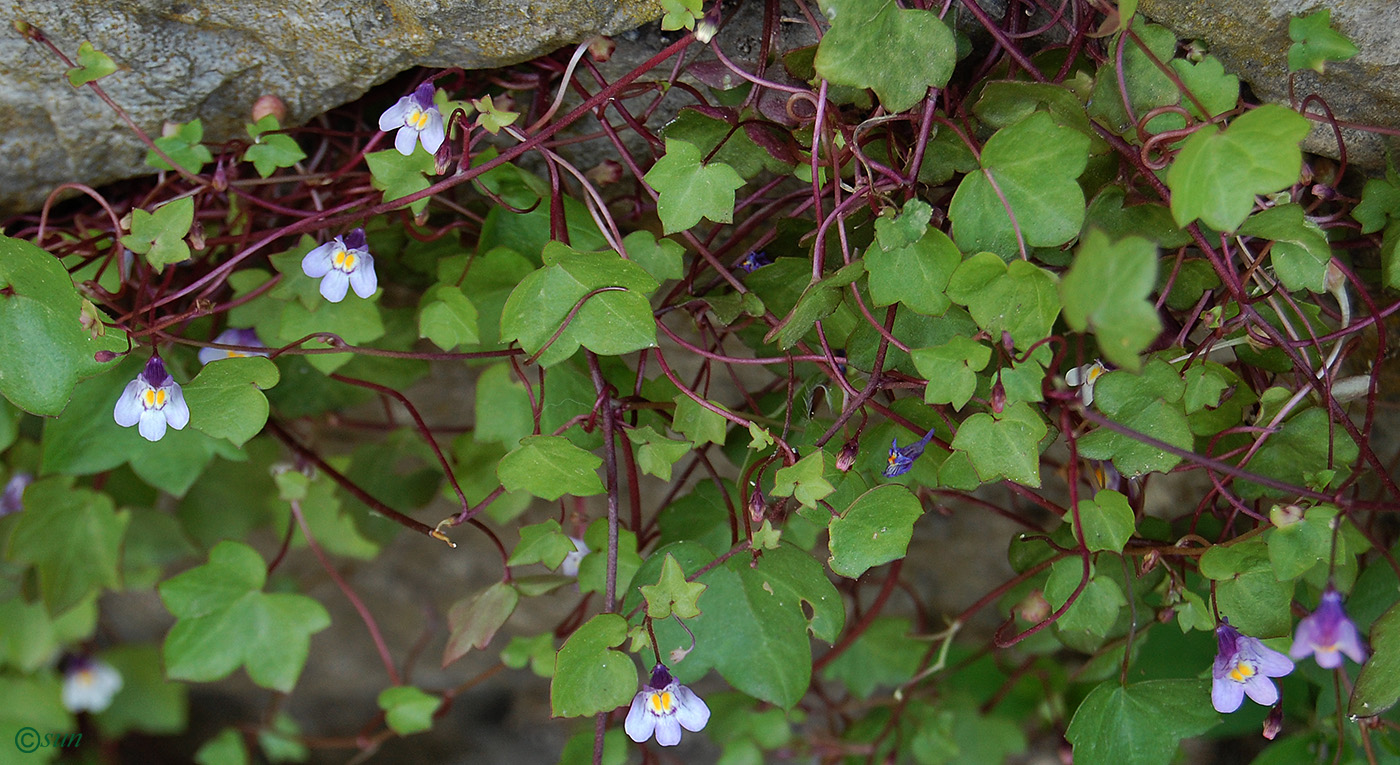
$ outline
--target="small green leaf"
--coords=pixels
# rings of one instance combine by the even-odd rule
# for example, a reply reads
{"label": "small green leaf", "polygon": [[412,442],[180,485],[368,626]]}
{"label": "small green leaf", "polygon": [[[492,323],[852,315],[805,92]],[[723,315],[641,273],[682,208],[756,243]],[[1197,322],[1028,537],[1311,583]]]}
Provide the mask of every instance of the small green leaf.
{"label": "small green leaf", "polygon": [[639,588],[647,606],[647,615],[654,620],[666,619],[673,614],[682,619],[691,619],[700,615],[700,611],[696,604],[697,600],[706,589],[706,585],[698,582],[687,582],[686,577],[675,557],[667,553],[664,560],[660,577],[656,585],[644,585]]}
{"label": "small green leaf", "polygon": [[390,729],[402,737],[432,729],[434,712],[441,706],[442,699],[412,686],[395,686],[383,690],[379,695],[377,700],[379,707],[386,713],[385,721]]}
{"label": "small green leaf", "polygon": [[1027,261],[1017,260],[1008,264],[991,252],[982,252],[964,261],[951,276],[947,293],[955,302],[966,306],[977,324],[999,340],[1003,331],[1010,333],[1017,347],[1026,348],[1048,336],[1061,308],[1055,277],[1048,271]]}
{"label": "small green leaf", "polygon": [[122,244],[137,253],[145,255],[148,263],[160,273],[165,265],[181,262],[190,259],[190,250],[185,241],[193,222],[194,207],[192,197],[183,197],[161,206],[153,213],[138,209],[132,211],[131,234],[121,238]]}
{"label": "small green leaf", "polygon": [[1117,365],[1135,371],[1142,366],[1138,355],[1149,346],[1161,330],[1162,325],[1150,297],[1156,282],[1158,266],[1155,247],[1145,239],[1131,237],[1112,243],[1105,234],[1096,230],[1088,234],[1077,251],[1073,264],[1059,285],[1065,322],[1078,332],[1093,328],[1105,357]]}
{"label": "small green leaf", "polygon": [[956,336],[946,344],[929,348],[913,349],[911,356],[919,374],[928,381],[925,391],[925,402],[932,404],[952,404],[958,411],[970,400],[977,386],[977,373],[986,367],[991,358],[991,348],[963,336]]}
{"label": "small green leaf", "polygon": [[557,654],[555,670],[551,685],[550,700],[553,715],[557,717],[582,717],[612,710],[630,702],[637,689],[637,670],[628,655],[612,649],[626,641],[627,621],[615,614],[598,614],[578,628],[566,641]]}
{"label": "small green leaf", "polygon": [[1218,231],[1234,231],[1243,223],[1253,207],[1256,194],[1269,194],[1289,186],[1298,179],[1302,160],[1299,145],[1310,129],[1310,122],[1296,112],[1278,105],[1266,104],[1239,117],[1223,132],[1212,125],[1203,125],[1188,138],[1167,173],[1167,183],[1171,191],[1171,210],[1178,225],[1184,226],[1198,219]]}
{"label": "small green leaf", "polygon": [[1039,442],[1047,433],[1045,422],[1028,404],[1019,403],[1005,408],[998,419],[987,413],[977,413],[967,418],[958,429],[951,444],[952,448],[968,454],[980,480],[984,483],[1002,477],[1033,487],[1040,486],[1039,461]]}
{"label": "small green leaf", "polygon": [[675,408],[671,428],[684,436],[697,447],[707,443],[715,443],[721,445],[725,442],[728,420],[721,415],[703,406],[685,393],[674,396]]}
{"label": "small green leaf", "polygon": [[39,591],[50,613],[56,614],[66,610],[91,595],[104,589],[115,590],[120,586],[118,567],[123,539],[130,517],[129,511],[116,512],[110,496],[72,487],[72,478],[49,477],[31,484],[24,492],[25,511],[21,513],[10,538],[7,555],[11,560],[34,565],[38,573]]}
{"label": "small green leaf", "polygon": [[[690,442],[670,439],[658,433],[650,425],[626,431],[628,438],[637,448],[637,463],[644,473],[656,476],[668,482],[671,478],[673,465],[691,451],[693,447]],[[721,437],[719,443],[723,441],[723,425],[720,426]],[[705,409],[705,414],[711,414]]]}
{"label": "small green leaf", "polygon": [[1317,224],[1306,219],[1303,208],[1295,203],[1273,207],[1251,216],[1239,229],[1240,235],[1272,240],[1270,258],[1277,276],[1289,291],[1306,289],[1315,293],[1325,293],[1326,272],[1333,256],[1325,233]]}
{"label": "small green leaf", "polygon": [[937,15],[929,11],[901,9],[893,0],[825,0],[820,7],[832,24],[818,46],[814,66],[819,75],[834,84],[873,89],[888,112],[895,113],[909,109],[924,97],[929,87],[943,87],[951,76],[956,57],[956,46],[953,34]]}
{"label": "small green leaf", "polygon": [[247,765],[249,761],[249,754],[242,734],[234,728],[225,728],[219,734],[205,742],[195,754],[194,760],[199,765]]}
{"label": "small green leaf", "polygon": [[684,275],[683,254],[685,249],[678,243],[669,239],[658,239],[648,231],[640,230],[627,235],[622,242],[629,259],[641,266],[659,282],[669,279],[679,279]]}
{"label": "small green leaf", "polygon": [[1324,73],[1326,62],[1349,60],[1360,52],[1357,46],[1344,36],[1330,27],[1331,9],[1324,8],[1306,16],[1290,19],[1289,26],[1289,38],[1295,42],[1288,50],[1288,66],[1290,73],[1310,68],[1320,74]]}
{"label": "small green leaf", "polygon": [[531,436],[521,440],[521,445],[502,458],[497,469],[497,475],[508,492],[523,490],[541,498],[552,501],[564,495],[587,496],[604,493],[604,488],[596,470],[602,463],[602,459],[573,445],[567,438],[556,436]]}
{"label": "small green leaf", "polygon": [[190,424],[213,438],[226,438],[236,446],[241,446],[263,429],[268,416],[268,402],[262,391],[274,387],[280,380],[277,366],[267,358],[251,356],[218,360],[206,365],[196,378],[182,388],[191,413]]}
{"label": "small green leaf", "polygon": [[524,526],[520,529],[520,541],[516,546],[507,562],[510,566],[525,565],[538,562],[551,569],[557,568],[568,554],[576,550],[575,543],[564,534],[558,521],[552,519],[541,523]]}
{"label": "small green leaf", "polygon": [[448,619],[450,633],[441,666],[445,667],[460,658],[473,648],[485,649],[500,628],[514,611],[520,596],[515,587],[503,582],[497,582],[474,596],[457,601],[450,609]]}
{"label": "small green leaf", "polygon": [[[413,194],[428,188],[432,183],[425,177],[435,172],[435,158],[425,151],[415,151],[409,156],[402,155],[395,149],[391,148],[387,150],[366,154],[365,158],[371,173],[371,181],[374,188],[383,191],[383,201],[388,202]],[[414,215],[420,215],[426,208],[430,199],[425,197],[407,205]]]}
{"label": "small green leaf", "polygon": [[223,541],[210,551],[208,562],[165,581],[158,588],[163,604],[178,619],[165,638],[164,655],[167,674],[172,679],[205,682],[224,678],[240,666],[246,666],[249,677],[260,686],[285,693],[290,693],[308,656],[310,635],[329,627],[330,617],[317,601],[299,594],[261,592],[266,580],[266,563],[255,550],[239,542]]}
{"label": "small green leaf", "polygon": [[554,637],[551,633],[545,632],[532,637],[514,636],[500,654],[502,663],[513,669],[521,669],[528,665],[533,673],[541,677],[551,677],[554,671],[555,659]]}
{"label": "small green leaf", "polygon": [[474,124],[495,136],[502,129],[516,122],[521,114],[515,112],[501,109],[493,103],[492,96],[488,94],[479,99],[470,100],[471,105],[479,112]]}
{"label": "small green leaf", "polygon": [[461,289],[455,285],[439,284],[425,292],[421,300],[418,321],[419,337],[428,339],[444,351],[451,351],[461,345],[473,345],[479,342],[477,310]]}
{"label": "small green leaf", "polygon": [[1077,765],[1121,765],[1128,762],[1137,765],[1166,765],[1174,759],[1179,740],[1202,734],[1216,725],[1220,718],[1206,701],[1210,693],[1208,680],[1183,679],[1153,680],[1122,686],[1115,678],[1096,687],[1077,709],[1066,733],[1066,738],[1072,743],[1074,760]]}
{"label": "small green leaf", "polygon": [[[1239,100],[1240,82],[1237,76],[1226,73],[1223,63],[1216,56],[1208,55],[1197,63],[1178,58],[1171,60],[1170,65],[1196,99],[1182,98],[1182,104],[1198,119],[1210,119],[1233,109]],[[1204,108],[1205,114],[1196,105],[1198,100]]]}
{"label": "small green leaf", "polygon": [[[1334,427],[1325,411],[1317,408],[1309,408],[1286,421],[1278,432],[1270,434],[1245,468],[1252,472],[1292,484],[1304,485],[1307,474],[1327,469],[1346,468],[1357,460],[1359,453],[1357,445],[1341,427]],[[1263,496],[1286,496],[1287,492],[1269,488],[1241,479],[1235,485],[1241,497],[1250,500]]]}
{"label": "small green leaf", "polygon": [[[1107,416],[1132,430],[1187,450],[1192,448],[1194,441],[1182,405],[1185,386],[1177,371],[1160,358],[1147,362],[1139,374],[1119,370],[1102,376],[1095,385],[1095,406]],[[1094,459],[1111,460],[1122,474],[1132,476],[1148,472],[1166,472],[1180,462],[1180,457],[1106,428],[1099,428],[1082,437],[1079,443],[1080,455]]]}
{"label": "small green leaf", "polygon": [[115,72],[117,67],[113,60],[104,53],[95,49],[90,41],[85,41],[80,44],[77,55],[78,66],[68,70],[66,74],[71,85],[76,88],[107,76]]}
{"label": "small green leaf", "polygon": [[[1080,500],[1078,508],[1079,518],[1082,522],[1084,541],[1090,551],[1106,551],[1120,553],[1135,530],[1135,515],[1125,496],[1115,491],[1105,490],[1097,492],[1092,500]],[[1073,514],[1066,518],[1074,528]]]}
{"label": "small green leaf", "polygon": [[1282,637],[1289,634],[1292,625],[1289,608],[1294,588],[1294,581],[1280,582],[1274,573],[1267,547],[1262,539],[1255,538],[1241,542],[1211,547],[1200,559],[1200,574],[1216,581],[1216,600],[1221,616],[1227,617],[1243,633],[1260,638]]}
{"label": "small green leaf", "polygon": [[1090,142],[1084,133],[1058,124],[1047,112],[1035,112],[1024,120],[1000,130],[987,141],[981,153],[981,170],[965,175],[951,201],[947,215],[953,223],[953,239],[963,252],[991,251],[1008,260],[1022,252],[1016,232],[1026,247],[1057,247],[1071,241],[1081,230],[1086,210],[1084,194],[1076,179],[1086,169]]}
{"label": "small green leaf", "polygon": [[[1276,577],[1281,581],[1288,581],[1299,577],[1330,556],[1333,532],[1332,527],[1339,512],[1335,508],[1324,506],[1307,508],[1302,519],[1274,529],[1268,532],[1266,541],[1270,562]],[[1344,538],[1338,538],[1338,547],[1345,548]],[[1338,558],[1342,557],[1346,550],[1338,549]]]}
{"label": "small green leaf", "polygon": [[702,17],[702,0],[660,0],[661,7],[665,12],[661,21],[661,29],[667,31],[673,31],[681,29],[694,29],[696,21]]}
{"label": "small green leaf", "polygon": [[780,497],[793,496],[804,507],[815,508],[818,501],[832,494],[836,490],[824,477],[828,459],[824,450],[813,451],[793,465],[779,469],[775,475],[775,483],[771,495]]}
{"label": "small green leaf", "polygon": [[644,175],[644,180],[658,192],[657,212],[662,221],[665,234],[691,229],[704,217],[717,223],[729,223],[733,221],[734,191],[744,185],[744,180],[732,167],[721,162],[702,163],[703,158],[696,145],[670,137],[666,141],[666,154]]}
{"label": "small green leaf", "polygon": [[[1091,565],[1090,579],[1073,603],[1057,621],[1060,632],[1099,638],[1107,636],[1115,623],[1122,608],[1127,603],[1120,587],[1113,579],[1098,575]],[[1044,597],[1053,609],[1062,608],[1083,580],[1083,563],[1076,557],[1063,559],[1052,565],[1044,590]]]}
{"label": "small green leaf", "polygon": [[884,484],[864,493],[831,522],[829,528],[829,565],[834,573],[856,580],[869,569],[906,556],[914,524],[924,512],[919,500],[904,486],[897,484]]}
{"label": "small green leaf", "polygon": [[[188,123],[176,126],[172,132],[154,139],[153,144],[183,169],[191,173],[199,173],[205,164],[214,161],[210,150],[202,144],[203,136],[202,123],[198,118]],[[145,160],[146,164],[159,170],[170,171],[176,169],[155,151],[148,151]]]}
{"label": "small green leaf", "polygon": [[[941,317],[950,303],[945,293],[951,275],[961,261],[961,255],[952,241],[938,229],[930,228],[920,233],[913,241],[905,242],[903,237],[897,239],[891,234],[881,234],[881,224],[894,225],[882,217],[876,221],[878,245],[869,248],[863,258],[869,275],[869,287],[874,305],[883,306],[899,302],[922,314]],[[911,199],[901,220],[909,216],[908,210],[917,204],[929,209],[921,202]]]}
{"label": "small green leaf", "polygon": [[247,125],[246,132],[254,139],[254,143],[248,147],[243,156],[243,161],[252,163],[261,178],[266,178],[278,169],[294,167],[297,163],[305,159],[306,155],[294,139],[288,135],[272,132],[280,129],[277,118],[273,115],[267,115],[256,123]]}
{"label": "small green leaf", "polygon": [[1400,602],[1386,611],[1372,626],[1370,637],[1373,654],[1362,668],[1348,705],[1348,714],[1364,718],[1373,718],[1387,711],[1400,699]]}

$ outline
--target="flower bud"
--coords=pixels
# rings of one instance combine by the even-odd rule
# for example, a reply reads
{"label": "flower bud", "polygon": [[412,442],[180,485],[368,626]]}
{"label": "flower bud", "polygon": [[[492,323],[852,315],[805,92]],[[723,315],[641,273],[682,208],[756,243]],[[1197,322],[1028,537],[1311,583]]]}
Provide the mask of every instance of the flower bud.
{"label": "flower bud", "polygon": [[611,38],[603,35],[599,35],[592,38],[588,43],[588,52],[595,62],[602,63],[609,61],[616,48],[616,42]]}
{"label": "flower bud", "polygon": [[1000,415],[1003,411],[1005,407],[1007,399],[1004,386],[999,374],[991,389],[990,405],[994,414]]}
{"label": "flower bud", "polygon": [[1032,591],[1027,595],[1014,607],[1013,612],[1019,618],[1028,623],[1037,624],[1045,620],[1052,612],[1052,608],[1041,591],[1037,589]]}
{"label": "flower bud", "polygon": [[859,441],[854,438],[847,441],[839,452],[835,463],[838,470],[844,473],[849,471],[854,464],[859,451]]}
{"label": "flower bud", "polygon": [[1276,505],[1272,507],[1269,514],[1270,520],[1276,527],[1281,528],[1293,525],[1304,519],[1304,508],[1292,504],[1287,505]]}
{"label": "flower bud", "polygon": [[1148,551],[1140,563],[1139,570],[1139,575],[1143,576],[1154,570],[1161,560],[1161,553],[1155,548]]}
{"label": "flower bud", "polygon": [[1283,712],[1281,704],[1275,704],[1271,709],[1264,720],[1262,734],[1265,739],[1272,741],[1281,731],[1283,723]]}
{"label": "flower bud", "polygon": [[114,360],[118,357],[118,353],[108,350],[101,350],[94,353],[94,360],[99,363],[108,363]]}
{"label": "flower bud", "polygon": [[761,523],[765,516],[767,504],[766,499],[759,488],[754,487],[748,499],[747,507],[750,518],[755,524]]}
{"label": "flower bud", "polygon": [[621,181],[623,174],[623,166],[615,160],[607,159],[585,172],[585,176],[597,186],[604,186]]}
{"label": "flower bud", "polygon": [[286,104],[277,96],[268,94],[260,97],[253,104],[251,110],[252,121],[256,123],[265,117],[270,115],[275,117],[280,126],[285,122],[287,114]]}

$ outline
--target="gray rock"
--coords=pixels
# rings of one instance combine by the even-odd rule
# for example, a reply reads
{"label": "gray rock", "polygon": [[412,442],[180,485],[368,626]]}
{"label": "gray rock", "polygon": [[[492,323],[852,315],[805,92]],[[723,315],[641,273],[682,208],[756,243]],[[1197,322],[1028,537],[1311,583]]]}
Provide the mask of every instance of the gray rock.
{"label": "gray rock", "polygon": [[[591,0],[563,3],[552,0],[301,0],[97,0],[80,3],[63,0],[0,0],[3,20],[21,19],[39,28],[71,58],[84,40],[111,57],[120,69],[99,83],[148,135],[159,137],[163,122],[202,119],[207,143],[242,136],[252,103],[263,94],[279,95],[288,107],[287,125],[298,125],[335,106],[354,100],[374,85],[412,66],[490,68],[521,62],[596,34],[615,34],[654,19],[662,14],[655,0]],[[146,149],[113,112],[86,87],[74,89],[66,82],[64,65],[44,47],[8,30],[0,36],[0,197],[0,213],[37,208],[57,184],[74,180],[93,185],[152,172],[144,163]]]}
{"label": "gray rock", "polygon": [[[1322,76],[1308,69],[1295,74],[1294,97],[1299,101],[1313,93],[1322,96],[1338,121],[1392,128],[1400,126],[1400,9],[1395,0],[1332,0],[1323,4],[1315,0],[1141,0],[1140,11],[1185,38],[1202,38],[1227,69],[1248,82],[1259,99],[1287,105],[1289,101],[1287,55],[1292,42],[1288,34],[1289,20],[1330,7],[1332,26],[1357,45],[1361,52],[1349,61],[1328,63]],[[1383,168],[1385,147],[1400,148],[1400,143],[1372,132],[1346,128],[1342,130],[1349,161],[1371,169]],[[1331,126],[1319,122],[1303,145],[1306,150],[1338,158],[1338,145]],[[1315,104],[1309,106],[1309,114],[1323,114]]]}

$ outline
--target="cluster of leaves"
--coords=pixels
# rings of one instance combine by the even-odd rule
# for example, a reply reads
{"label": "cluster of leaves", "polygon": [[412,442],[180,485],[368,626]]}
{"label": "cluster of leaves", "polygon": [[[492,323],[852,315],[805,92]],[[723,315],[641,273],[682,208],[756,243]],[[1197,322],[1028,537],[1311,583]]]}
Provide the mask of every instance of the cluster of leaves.
{"label": "cluster of leaves", "polygon": [[[304,546],[358,605],[338,568],[368,560],[405,527],[425,546],[479,532],[501,556],[501,581],[447,606],[445,667],[473,651],[497,650],[506,667],[550,677],[553,715],[585,718],[562,758],[622,763],[621,712],[653,658],[709,694],[709,736],[732,764],[778,758],[917,762],[999,762],[1044,733],[1072,744],[1076,762],[1168,762],[1183,737],[1245,734],[1264,712],[1222,719],[1206,705],[1218,618],[1257,638],[1283,640],[1329,584],[1342,590],[1375,655],[1362,670],[1298,672],[1283,684],[1287,735],[1262,753],[1264,763],[1395,752],[1400,666],[1393,459],[1372,449],[1390,289],[1400,288],[1400,175],[1368,181],[1356,199],[1342,168],[1299,151],[1310,120],[1285,106],[1246,104],[1224,66],[1122,6],[1089,38],[1090,2],[1046,22],[1070,41],[1028,53],[999,22],[972,14],[1000,45],[989,59],[936,13],[883,0],[826,0],[815,47],[785,48],[773,3],[761,60],[746,70],[727,56],[722,32],[705,46],[688,33],[624,76],[573,78],[562,57],[517,67],[510,92],[460,70],[432,75],[450,138],[437,156],[391,150],[360,109],[329,115],[331,131],[285,131],[268,115],[214,153],[196,120],[150,142],[158,177],[135,196],[9,222],[0,259],[0,478],[32,474],[21,511],[0,518],[3,570],[0,692],[6,724],[61,731],[79,724],[59,703],[60,652],[94,653],[121,670],[127,684],[95,724],[102,737],[183,730],[188,686],[245,671],[254,684],[285,694],[296,688],[313,636],[331,623],[320,602],[268,577]],[[1007,580],[937,583],[971,593],[963,613],[935,615],[905,559],[929,512],[978,514],[991,509],[1027,529],[1013,539],[982,538],[989,552],[1010,548]],[[384,644],[371,609],[360,607],[390,677],[363,747],[430,729],[459,689],[402,684],[414,647]],[[184,387],[191,427],[150,443],[112,421],[112,405],[155,348]],[[328,304],[300,265],[313,246],[364,226],[383,290]],[[154,588],[175,622],[160,645],[110,644],[100,637],[102,593]],[[251,744],[279,762],[308,756],[295,719],[271,714],[206,742],[201,762],[245,762]],[[436,364],[468,369],[471,423],[427,423],[404,394]],[[518,635],[509,620],[520,604],[570,583],[560,566],[579,547],[589,548],[577,567],[578,599],[548,632]],[[1290,66],[1316,68],[1354,53],[1317,15],[1297,24]],[[223,359],[198,370],[195,353],[226,327],[253,328],[274,356]],[[618,159],[576,168],[560,130],[590,128]],[[575,109],[517,119],[508,107],[566,87],[582,95]],[[95,90],[117,67],[86,45],[68,80]],[[1099,358],[1114,369],[1082,388],[1065,385],[1066,372]],[[911,469],[887,471],[889,447],[926,437]],[[699,4],[668,4],[667,27],[703,27]]]}

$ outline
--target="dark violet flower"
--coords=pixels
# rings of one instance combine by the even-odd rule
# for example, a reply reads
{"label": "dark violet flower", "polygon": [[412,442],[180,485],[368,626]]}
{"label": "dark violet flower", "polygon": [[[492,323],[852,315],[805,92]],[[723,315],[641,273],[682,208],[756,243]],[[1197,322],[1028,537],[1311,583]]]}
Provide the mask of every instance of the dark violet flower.
{"label": "dark violet flower", "polygon": [[1318,607],[1313,613],[1300,621],[1289,654],[1294,660],[1300,660],[1311,654],[1321,668],[1334,669],[1343,665],[1343,653],[1359,664],[1366,662],[1367,652],[1362,644],[1357,628],[1343,610],[1341,593],[1329,585],[1323,593]]}
{"label": "dark violet flower", "polygon": [[887,466],[883,472],[883,476],[892,478],[900,476],[908,472],[917,458],[921,456],[935,431],[931,428],[921,439],[905,447],[899,447],[897,439],[892,439]]}
{"label": "dark violet flower", "polygon": [[682,737],[681,729],[697,732],[704,728],[710,716],[710,709],[694,692],[674,680],[665,665],[659,663],[654,667],[649,684],[635,695],[624,725],[625,731],[632,740],[638,743],[646,742],[654,733],[658,744],[665,746],[677,745]]}
{"label": "dark violet flower", "polygon": [[767,255],[762,251],[752,251],[739,260],[736,267],[739,271],[746,273],[751,273],[762,267],[774,263],[773,258]]}
{"label": "dark violet flower", "polygon": [[379,128],[383,131],[398,130],[395,139],[395,148],[404,156],[412,155],[416,143],[420,142],[430,154],[435,154],[445,139],[443,119],[433,100],[435,90],[431,83],[426,82],[419,85],[413,94],[401,98],[379,117]]}
{"label": "dark violet flower", "polygon": [[0,516],[20,512],[23,508],[22,499],[24,491],[29,484],[33,482],[34,478],[32,474],[25,472],[16,472],[11,477],[0,494]]}
{"label": "dark violet flower", "polygon": [[70,659],[65,669],[62,691],[62,701],[65,708],[72,712],[88,711],[101,712],[107,709],[123,684],[122,676],[114,667],[102,661],[85,656]]}
{"label": "dark violet flower", "polygon": [[[227,328],[216,337],[213,342],[220,344],[262,348],[265,347],[253,329],[243,329]],[[238,358],[250,356],[267,356],[267,352],[253,351],[238,351],[207,347],[201,349],[198,354],[198,360],[203,366],[215,361],[230,358]]]}
{"label": "dark violet flower", "polygon": [[114,409],[114,419],[122,428],[137,425],[140,435],[150,441],[158,441],[166,434],[167,425],[181,431],[188,423],[190,418],[189,409],[184,399],[180,385],[172,379],[159,356],[152,356],[142,372],[126,386]]}
{"label": "dark violet flower", "polygon": [[1225,620],[1217,629],[1218,651],[1212,670],[1212,704],[1218,712],[1226,714],[1236,711],[1241,705],[1245,694],[1260,705],[1271,706],[1278,701],[1279,693],[1271,678],[1287,676],[1293,670],[1294,664],[1287,656],[1263,645],[1260,640],[1243,635]]}
{"label": "dark violet flower", "polygon": [[356,228],[343,237],[336,237],[331,241],[317,247],[305,255],[302,264],[303,272],[309,277],[322,279],[318,290],[328,301],[337,303],[343,300],[350,286],[360,298],[370,298],[378,287],[373,258],[368,251],[365,233],[362,228]]}

